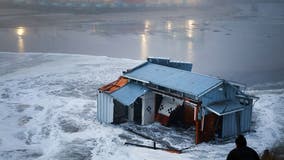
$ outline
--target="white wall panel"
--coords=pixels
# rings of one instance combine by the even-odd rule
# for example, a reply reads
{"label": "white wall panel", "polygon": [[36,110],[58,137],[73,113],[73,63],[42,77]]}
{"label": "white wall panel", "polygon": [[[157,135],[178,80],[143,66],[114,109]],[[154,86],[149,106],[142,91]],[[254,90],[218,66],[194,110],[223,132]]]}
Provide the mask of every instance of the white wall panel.
{"label": "white wall panel", "polygon": [[98,94],[97,105],[97,117],[98,121],[108,123],[112,123],[113,121],[114,108],[113,99],[111,96],[105,93],[102,92]]}
{"label": "white wall panel", "polygon": [[155,98],[154,93],[150,92],[149,92],[143,96],[142,103],[142,125],[149,124],[154,122],[155,114]]}

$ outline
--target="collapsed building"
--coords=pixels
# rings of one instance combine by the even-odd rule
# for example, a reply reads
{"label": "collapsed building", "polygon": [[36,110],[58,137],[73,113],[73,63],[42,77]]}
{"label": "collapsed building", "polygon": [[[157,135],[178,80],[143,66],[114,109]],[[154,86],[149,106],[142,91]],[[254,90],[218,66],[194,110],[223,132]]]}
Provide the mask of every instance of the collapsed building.
{"label": "collapsed building", "polygon": [[192,63],[173,62],[168,59],[154,58],[148,58],[146,62],[132,69],[125,71],[122,76],[115,81],[99,88],[97,103],[97,118],[100,122],[117,124],[131,121],[140,125],[146,125],[157,121],[166,126],[176,125],[186,128],[191,127],[195,127],[195,142],[196,144],[216,138],[224,139],[236,136],[238,134],[249,131],[252,117],[253,97],[244,93],[242,89],[241,85],[214,77],[191,72],[192,68]]}

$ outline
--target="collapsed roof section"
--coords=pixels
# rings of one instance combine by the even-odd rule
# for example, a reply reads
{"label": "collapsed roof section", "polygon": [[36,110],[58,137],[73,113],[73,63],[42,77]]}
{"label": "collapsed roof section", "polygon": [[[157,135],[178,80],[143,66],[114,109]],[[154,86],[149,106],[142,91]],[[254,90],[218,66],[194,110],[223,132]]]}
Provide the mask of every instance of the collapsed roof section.
{"label": "collapsed roof section", "polygon": [[128,83],[128,79],[123,77],[119,77],[116,81],[110,83],[99,88],[98,90],[101,91],[105,92],[110,94],[111,93],[117,90],[122,87]]}
{"label": "collapsed roof section", "polygon": [[235,101],[229,100],[224,100],[226,101],[222,101],[214,102],[208,105],[206,108],[210,111],[214,113],[219,116],[231,114],[231,113],[241,111],[245,109],[245,106]]}
{"label": "collapsed roof section", "polygon": [[129,82],[131,83],[128,83],[119,89],[110,94],[110,95],[124,105],[128,106],[132,104],[137,98],[143,95],[147,92],[149,91],[149,89],[141,85],[140,85],[133,83]]}

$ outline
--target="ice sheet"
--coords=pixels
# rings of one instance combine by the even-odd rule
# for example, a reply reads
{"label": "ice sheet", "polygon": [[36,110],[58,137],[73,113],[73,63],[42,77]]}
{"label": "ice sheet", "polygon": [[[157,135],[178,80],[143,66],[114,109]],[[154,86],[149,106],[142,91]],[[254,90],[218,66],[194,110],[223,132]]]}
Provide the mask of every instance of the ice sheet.
{"label": "ice sheet", "polygon": [[[134,67],[142,61],[104,57],[79,55],[28,53],[23,54],[9,53],[0,53],[0,60],[4,62],[7,60],[14,63],[0,63],[0,107],[0,159],[18,160],[21,159],[38,159],[42,160],[55,159],[68,159],[72,160],[87,159],[93,160],[100,159],[108,160],[113,159],[121,160],[130,159],[140,160],[145,159],[223,159],[234,146],[234,143],[215,145],[216,144],[203,143],[188,150],[183,154],[174,154],[163,151],[146,149],[129,146],[124,146],[125,139],[119,136],[126,132],[118,126],[107,124],[101,124],[96,119],[96,96],[98,87],[114,80],[120,75],[122,71]],[[253,147],[260,154],[264,149],[272,147],[275,143],[283,138],[283,117],[284,89],[279,89],[261,90],[250,90],[250,93],[260,97],[253,109],[253,132],[248,133],[246,136],[249,146]]]}

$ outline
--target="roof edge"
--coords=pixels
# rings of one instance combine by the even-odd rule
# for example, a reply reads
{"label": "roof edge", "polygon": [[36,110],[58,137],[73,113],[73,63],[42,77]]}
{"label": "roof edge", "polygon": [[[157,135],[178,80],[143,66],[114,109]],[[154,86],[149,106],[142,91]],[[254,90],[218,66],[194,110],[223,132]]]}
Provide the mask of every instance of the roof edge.
{"label": "roof edge", "polygon": [[222,113],[221,114],[217,112],[209,107],[206,107],[206,109],[219,116],[222,116],[237,112],[244,110],[244,108],[242,108],[234,110],[228,112]]}
{"label": "roof edge", "polygon": [[147,60],[147,62],[155,64],[169,67],[178,69],[187,71],[191,72],[192,70],[192,68],[193,64],[189,62],[177,61],[172,61],[168,58],[151,57],[148,57]]}
{"label": "roof edge", "polygon": [[144,62],[137,66],[131,69],[127,69],[126,71],[123,71],[123,76],[126,74],[136,70],[144,66],[150,62],[145,61],[147,62]]}
{"label": "roof edge", "polygon": [[203,92],[196,96],[199,98],[213,90],[218,87],[224,83],[224,80],[220,82],[209,88]]}
{"label": "roof edge", "polygon": [[145,83],[149,84],[151,82],[143,80],[129,76],[125,75],[122,76],[122,77],[133,80]]}

